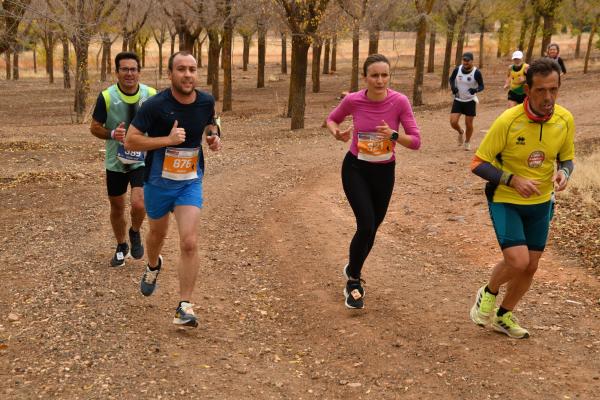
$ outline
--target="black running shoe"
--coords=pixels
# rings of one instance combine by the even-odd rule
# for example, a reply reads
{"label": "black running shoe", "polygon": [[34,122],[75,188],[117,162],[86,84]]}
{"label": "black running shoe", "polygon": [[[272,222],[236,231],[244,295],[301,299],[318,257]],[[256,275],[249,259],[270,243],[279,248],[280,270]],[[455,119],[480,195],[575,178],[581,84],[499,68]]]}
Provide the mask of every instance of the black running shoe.
{"label": "black running shoe", "polygon": [[134,259],[138,259],[138,260],[142,258],[144,254],[144,249],[141,238],[141,235],[139,231],[137,232],[133,231],[130,227],[129,232],[129,236],[131,247],[131,255]]}
{"label": "black running shoe", "polygon": [[345,306],[350,309],[360,309],[364,308],[364,303],[365,291],[362,285],[365,282],[361,279],[356,280],[354,279],[349,279],[346,284],[344,290],[345,302]]}
{"label": "black running shoe", "polygon": [[154,291],[156,287],[157,278],[159,274],[163,259],[159,254],[158,261],[158,265],[156,270],[150,270],[149,266],[147,265],[144,273],[141,279],[140,286],[141,293],[145,296],[150,296]]}
{"label": "black running shoe", "polygon": [[120,267],[124,265],[125,263],[125,258],[130,255],[129,254],[129,247],[127,243],[121,243],[123,244],[118,244],[114,255],[111,261],[111,266],[114,267]]}

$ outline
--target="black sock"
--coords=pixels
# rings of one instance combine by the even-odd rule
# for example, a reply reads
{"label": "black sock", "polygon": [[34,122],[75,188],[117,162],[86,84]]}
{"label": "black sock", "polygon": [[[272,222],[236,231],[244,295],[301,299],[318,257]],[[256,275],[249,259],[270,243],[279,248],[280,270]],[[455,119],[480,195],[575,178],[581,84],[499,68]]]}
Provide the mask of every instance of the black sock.
{"label": "black sock", "polygon": [[181,307],[183,302],[190,303],[188,300],[182,300],[181,302],[180,300],[179,307]]}
{"label": "black sock", "polygon": [[489,285],[486,285],[484,291],[493,295],[496,296],[498,295],[498,292],[495,293],[490,290],[488,286]]}
{"label": "black sock", "polygon": [[158,260],[158,265],[155,267],[151,267],[149,263],[147,265],[149,270],[152,271],[156,271],[161,269],[162,264],[160,258]]}
{"label": "black sock", "polygon": [[497,316],[501,317],[505,314],[510,311],[506,309],[501,306],[500,306],[497,312]]}

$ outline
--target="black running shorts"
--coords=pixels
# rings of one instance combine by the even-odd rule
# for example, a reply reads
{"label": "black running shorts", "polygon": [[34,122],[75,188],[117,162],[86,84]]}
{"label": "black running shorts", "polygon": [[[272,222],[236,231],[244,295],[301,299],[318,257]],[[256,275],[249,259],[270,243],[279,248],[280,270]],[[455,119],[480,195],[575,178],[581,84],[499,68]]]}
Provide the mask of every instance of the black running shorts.
{"label": "black running shorts", "polygon": [[107,191],[109,196],[121,196],[127,192],[128,184],[132,187],[143,187],[144,183],[144,167],[140,167],[130,171],[122,173],[106,170],[106,179]]}
{"label": "black running shorts", "polygon": [[511,91],[509,91],[508,94],[508,100],[513,101],[514,101],[518,104],[522,104],[523,103],[526,96],[526,94],[525,93],[521,94],[517,94]]}
{"label": "black running shorts", "polygon": [[466,102],[462,102],[457,100],[454,100],[451,111],[451,113],[456,113],[463,114],[466,116],[476,116],[476,103],[474,100]]}

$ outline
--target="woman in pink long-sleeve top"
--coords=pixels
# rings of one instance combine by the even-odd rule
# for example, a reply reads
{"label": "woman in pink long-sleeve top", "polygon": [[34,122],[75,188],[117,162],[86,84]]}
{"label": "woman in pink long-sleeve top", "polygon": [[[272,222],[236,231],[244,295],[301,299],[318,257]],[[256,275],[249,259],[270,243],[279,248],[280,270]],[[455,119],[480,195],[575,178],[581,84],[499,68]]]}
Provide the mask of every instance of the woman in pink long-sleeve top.
{"label": "woman in pink long-sleeve top", "polygon": [[[343,162],[342,169],[342,180],[344,191],[356,217],[357,230],[350,244],[349,261],[343,271],[347,281],[344,291],[346,307],[359,309],[364,307],[365,290],[362,286],[361,273],[362,267],[373,245],[377,230],[385,216],[393,190],[395,177],[395,151],[396,143],[416,151],[420,146],[420,133],[413,114],[411,106],[406,96],[388,88],[390,73],[390,63],[384,55],[372,54],[366,60],[363,67],[364,80],[367,88],[346,96],[327,118],[327,128],[336,139],[345,142],[351,140],[350,148]],[[344,131],[340,131],[340,125],[348,115],[352,115],[353,125]],[[401,125],[403,132],[398,132]]]}

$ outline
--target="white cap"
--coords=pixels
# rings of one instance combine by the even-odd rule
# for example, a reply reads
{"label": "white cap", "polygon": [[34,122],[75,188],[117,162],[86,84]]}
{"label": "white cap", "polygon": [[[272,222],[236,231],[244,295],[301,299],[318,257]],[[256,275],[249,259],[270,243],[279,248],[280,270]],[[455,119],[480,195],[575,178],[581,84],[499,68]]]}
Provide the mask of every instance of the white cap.
{"label": "white cap", "polygon": [[513,52],[512,57],[512,59],[522,59],[523,57],[523,53],[521,51],[517,50],[518,51]]}

